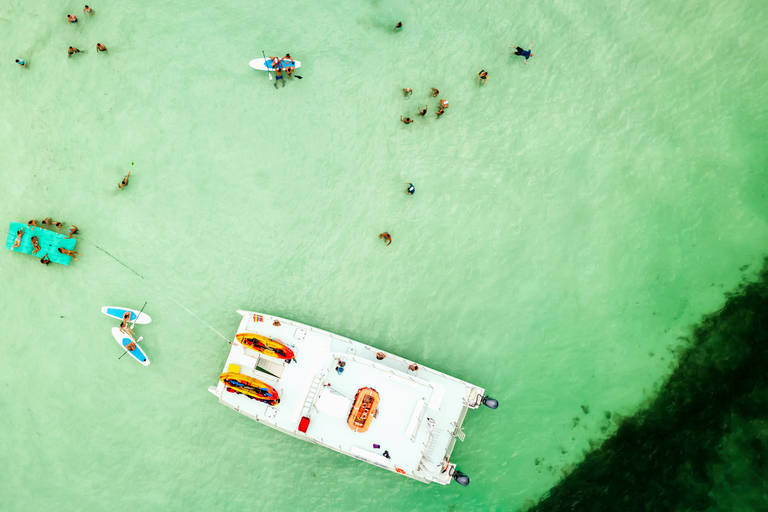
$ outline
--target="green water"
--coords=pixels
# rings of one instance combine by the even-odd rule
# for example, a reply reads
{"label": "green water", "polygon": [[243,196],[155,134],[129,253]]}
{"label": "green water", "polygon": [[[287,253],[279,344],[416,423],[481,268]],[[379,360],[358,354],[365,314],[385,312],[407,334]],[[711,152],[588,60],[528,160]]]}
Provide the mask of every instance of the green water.
{"label": "green water", "polygon": [[[134,2],[129,5],[92,4],[96,14],[87,20],[78,4],[11,1],[0,6],[2,70],[0,221],[51,218],[79,226],[80,262],[46,268],[30,257],[5,251],[0,256],[0,493],[2,510],[515,510],[546,493],[591,445],[615,430],[603,413],[631,415],[669,373],[675,347],[690,324],[724,304],[723,292],[753,273],[765,250],[768,73],[763,2],[604,3],[364,2]],[[502,403],[498,411],[472,411],[452,458],[472,480],[471,487],[424,485],[273,431],[221,406],[205,389],[216,382],[229,346],[176,301],[229,338],[238,324],[237,307],[274,313],[372,344],[484,387]],[[146,368],[124,358],[108,330],[115,323],[98,311],[104,305],[142,306],[154,320],[140,331],[153,364]],[[297,78],[276,91],[266,76],[246,65],[263,50],[272,55],[288,52],[303,63]],[[451,106],[438,121],[429,87],[438,87]],[[505,48],[532,42],[535,56],[525,65]],[[426,103],[431,113],[408,126],[398,120]],[[118,191],[117,183],[131,169],[130,186]],[[488,84],[476,83],[479,69],[490,71]],[[68,45],[88,51],[68,60]],[[389,248],[377,236],[385,230],[393,236]],[[79,24],[67,25],[65,14],[79,14]],[[402,34],[390,30],[398,20],[406,24]],[[415,196],[405,194],[407,181],[416,184]],[[96,54],[96,42],[107,45],[108,54]],[[28,60],[27,70],[13,64],[16,57]],[[403,99],[402,87],[413,87],[413,97]]]}

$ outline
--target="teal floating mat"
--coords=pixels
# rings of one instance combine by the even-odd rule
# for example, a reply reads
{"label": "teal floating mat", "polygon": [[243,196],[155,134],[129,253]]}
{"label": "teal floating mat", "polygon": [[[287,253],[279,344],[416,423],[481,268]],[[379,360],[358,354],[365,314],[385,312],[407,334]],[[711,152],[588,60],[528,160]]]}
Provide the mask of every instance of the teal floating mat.
{"label": "teal floating mat", "polygon": [[[31,228],[24,224],[11,221],[5,248],[12,251],[31,255],[41,259],[46,253],[51,262],[66,265],[70,265],[71,257],[58,252],[58,248],[62,247],[69,250],[74,250],[76,242],[75,238],[68,238],[64,235],[39,227],[35,228]],[[12,248],[16,238],[17,232],[22,229],[24,230],[19,248]],[[39,237],[38,243],[40,246],[40,250],[33,254],[34,248],[31,240],[33,236]]]}

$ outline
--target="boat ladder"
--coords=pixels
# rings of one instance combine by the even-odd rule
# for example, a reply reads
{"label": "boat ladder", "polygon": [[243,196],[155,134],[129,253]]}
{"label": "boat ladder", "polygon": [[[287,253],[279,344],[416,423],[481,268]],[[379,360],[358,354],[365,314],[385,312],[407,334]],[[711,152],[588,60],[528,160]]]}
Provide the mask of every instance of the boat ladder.
{"label": "boat ladder", "polygon": [[454,423],[451,424],[455,426],[454,430],[451,435],[456,438],[463,442],[465,439],[466,435],[464,431],[463,432],[462,427],[458,426]]}
{"label": "boat ladder", "polygon": [[316,375],[311,384],[306,397],[302,411],[302,416],[308,417],[312,406],[321,386],[320,385],[322,381],[324,374],[325,373],[321,372]]}

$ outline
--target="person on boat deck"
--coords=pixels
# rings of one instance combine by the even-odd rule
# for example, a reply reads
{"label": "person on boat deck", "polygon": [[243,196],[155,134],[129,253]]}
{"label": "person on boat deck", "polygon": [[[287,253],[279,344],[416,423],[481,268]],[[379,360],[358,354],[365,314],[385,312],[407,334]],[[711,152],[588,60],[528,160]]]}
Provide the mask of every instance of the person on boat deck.
{"label": "person on boat deck", "polygon": [[386,354],[385,354],[382,352],[378,352],[376,355],[377,360],[382,360],[386,358]]}
{"label": "person on boat deck", "polygon": [[409,365],[408,369],[412,371],[418,371],[419,368],[417,364],[412,364],[410,365]]}
{"label": "person on boat deck", "polygon": [[33,236],[31,239],[32,244],[35,249],[32,253],[34,256],[41,248],[38,242],[39,240],[38,236]]}
{"label": "person on boat deck", "polygon": [[344,368],[346,364],[345,361],[340,361],[335,369],[339,375],[344,372]]}
{"label": "person on boat deck", "polygon": [[135,336],[133,331],[127,326],[127,323],[124,319],[120,326],[120,331],[132,337],[134,337]]}

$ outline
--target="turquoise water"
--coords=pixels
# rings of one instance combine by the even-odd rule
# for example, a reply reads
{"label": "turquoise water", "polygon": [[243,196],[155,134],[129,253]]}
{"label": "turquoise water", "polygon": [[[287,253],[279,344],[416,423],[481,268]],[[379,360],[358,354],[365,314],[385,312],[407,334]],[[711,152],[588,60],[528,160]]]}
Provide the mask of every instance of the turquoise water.
{"label": "turquoise water", "polygon": [[[630,415],[670,371],[679,337],[693,321],[723,304],[723,293],[752,272],[765,250],[766,225],[766,13],[762,2],[588,5],[461,2],[283,2],[279,4],[176,2],[93,6],[96,14],[87,20],[78,4],[12,2],[0,6],[2,69],[0,221],[50,217],[78,226],[79,262],[46,268],[30,257],[5,251],[0,257],[0,385],[0,455],[0,493],[6,510],[262,509],[277,510],[514,510],[539,497],[615,427],[602,412]],[[205,389],[216,381],[230,345],[176,302],[230,339],[238,323],[237,307],[274,313],[372,344],[484,387],[502,406],[470,413],[452,459],[473,479],[469,488],[420,484],[260,426],[222,406]],[[115,323],[98,311],[107,304],[140,308],[145,301],[153,324],[138,328],[152,363],[147,369],[123,357],[109,330]],[[276,91],[266,76],[246,65],[263,50],[272,55],[288,52],[303,63],[298,78]],[[438,87],[451,106],[438,121],[429,87]],[[525,65],[505,48],[532,42],[535,56]],[[408,126],[398,121],[426,103],[431,113]],[[490,71],[488,84],[477,85],[478,70]],[[131,184],[121,191],[116,186],[130,169]],[[68,45],[88,51],[68,60]],[[80,24],[67,25],[66,13],[79,14]],[[377,238],[384,230],[393,236],[391,247]],[[402,34],[390,30],[398,20],[406,24]],[[414,197],[404,193],[409,181],[417,186]],[[107,45],[108,54],[96,54],[96,42]],[[13,64],[16,57],[28,60],[27,70]]]}

